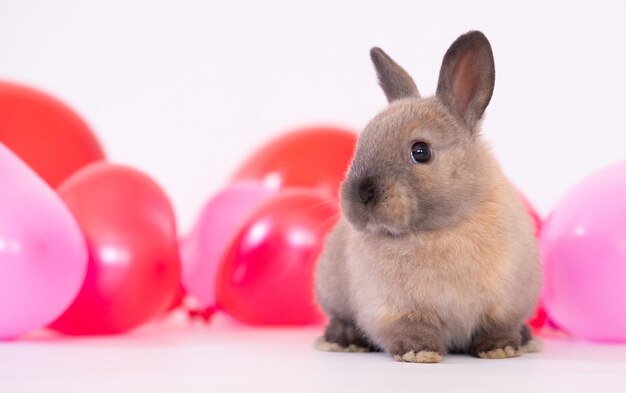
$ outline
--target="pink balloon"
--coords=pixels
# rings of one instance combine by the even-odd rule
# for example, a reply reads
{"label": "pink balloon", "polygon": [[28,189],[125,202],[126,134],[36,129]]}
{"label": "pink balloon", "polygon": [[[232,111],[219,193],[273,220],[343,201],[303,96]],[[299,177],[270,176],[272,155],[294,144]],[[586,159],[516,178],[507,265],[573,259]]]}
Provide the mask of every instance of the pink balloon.
{"label": "pink balloon", "polygon": [[56,319],[71,303],[79,291],[85,277],[88,257],[85,240],[75,220],[65,205],[53,190],[11,151],[0,143],[0,274],[0,338],[8,339],[46,325]]}
{"label": "pink balloon", "polygon": [[182,241],[181,254],[183,269],[183,285],[187,293],[195,297],[202,307],[216,307],[216,277],[223,256],[238,230],[255,210],[259,206],[271,195],[272,191],[257,182],[239,182],[231,185],[213,197],[204,207],[193,231],[190,236]]}
{"label": "pink balloon", "polygon": [[548,315],[562,328],[578,336],[597,341],[626,342],[626,162],[605,169],[588,178],[572,189],[558,205],[546,221],[541,232],[540,244],[543,256],[545,281],[543,299]]}

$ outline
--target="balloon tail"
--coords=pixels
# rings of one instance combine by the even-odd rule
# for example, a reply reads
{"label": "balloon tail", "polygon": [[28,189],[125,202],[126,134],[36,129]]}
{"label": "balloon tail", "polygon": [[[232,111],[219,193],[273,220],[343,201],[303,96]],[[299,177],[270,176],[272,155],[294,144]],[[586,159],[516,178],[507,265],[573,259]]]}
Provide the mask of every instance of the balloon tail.
{"label": "balloon tail", "polygon": [[208,307],[206,308],[197,308],[188,310],[188,317],[192,320],[199,319],[208,324],[212,318],[215,313],[217,309],[216,307]]}

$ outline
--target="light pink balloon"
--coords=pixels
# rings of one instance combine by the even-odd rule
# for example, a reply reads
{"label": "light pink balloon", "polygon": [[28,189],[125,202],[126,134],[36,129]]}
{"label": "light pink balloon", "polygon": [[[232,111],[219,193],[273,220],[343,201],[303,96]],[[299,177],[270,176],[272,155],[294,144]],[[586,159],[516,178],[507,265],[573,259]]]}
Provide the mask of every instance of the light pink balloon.
{"label": "light pink balloon", "polygon": [[46,325],[56,319],[71,303],[77,294],[85,277],[88,257],[86,244],[78,225],[69,211],[54,191],[11,151],[0,143],[0,339],[9,339]]}
{"label": "light pink balloon", "polygon": [[204,207],[193,231],[187,238],[182,240],[181,249],[181,255],[183,271],[182,278],[185,291],[197,299],[202,307],[216,307],[216,278],[222,257],[241,226],[245,223],[246,219],[272,194],[271,190],[256,182],[239,182],[231,185],[213,197]]}
{"label": "light pink balloon", "polygon": [[560,327],[578,336],[597,341],[616,342],[626,342],[626,162],[605,169],[586,179],[569,192],[558,205],[546,221],[542,229],[540,243],[544,261],[545,281],[543,299],[547,313]]}

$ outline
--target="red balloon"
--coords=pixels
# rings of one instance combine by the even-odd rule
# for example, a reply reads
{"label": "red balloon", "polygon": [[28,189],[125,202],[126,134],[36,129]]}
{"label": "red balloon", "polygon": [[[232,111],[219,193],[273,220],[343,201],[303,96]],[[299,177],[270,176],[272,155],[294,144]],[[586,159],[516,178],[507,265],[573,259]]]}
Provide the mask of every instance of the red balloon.
{"label": "red balloon", "polygon": [[90,163],[105,158],[100,145],[84,121],[68,107],[56,99],[46,94],[30,88],[6,82],[0,82],[0,141],[12,150],[44,179],[53,189],[77,170]]}
{"label": "red balloon", "polygon": [[155,182],[138,171],[125,167],[102,162],[89,165],[64,182],[58,190],[60,195],[75,216],[87,239],[90,255],[86,280],[77,298],[69,308],[51,327],[63,333],[77,335],[120,333],[136,327],[162,312],[170,306],[180,287],[180,264],[174,214],[167,197]]}
{"label": "red balloon", "polygon": [[527,321],[533,330],[539,330],[545,326],[548,321],[546,312],[543,306],[540,302],[535,311],[535,314]]}
{"label": "red balloon", "polygon": [[327,127],[312,127],[284,135],[270,142],[254,153],[238,170],[234,176],[233,180],[258,180],[273,188],[296,187],[313,187],[336,199],[340,184],[343,180],[353,155],[357,138],[356,133],[337,128]]}
{"label": "red balloon", "polygon": [[[535,310],[534,315],[526,322],[535,330],[539,330],[546,324],[547,320],[547,315],[540,301]],[[535,237],[539,237],[542,225],[542,221],[539,215],[528,200],[523,194],[522,199],[527,212],[531,218],[533,222],[535,230]]]}
{"label": "red balloon", "polygon": [[226,255],[218,275],[217,290],[218,306],[242,322],[257,325],[300,325],[321,322],[323,318],[314,300],[314,268],[326,235],[338,218],[338,210],[335,204],[309,190],[286,190],[278,193],[263,204],[243,226]]}
{"label": "red balloon", "polygon": [[542,220],[540,216],[525,196],[522,193],[521,197],[527,212],[531,219],[534,225],[535,231],[535,237],[539,238],[539,234],[541,230],[542,224]]}
{"label": "red balloon", "polygon": [[179,283],[179,286],[170,303],[166,308],[166,312],[171,312],[176,310],[183,306],[184,301],[186,296],[186,294],[183,287]]}

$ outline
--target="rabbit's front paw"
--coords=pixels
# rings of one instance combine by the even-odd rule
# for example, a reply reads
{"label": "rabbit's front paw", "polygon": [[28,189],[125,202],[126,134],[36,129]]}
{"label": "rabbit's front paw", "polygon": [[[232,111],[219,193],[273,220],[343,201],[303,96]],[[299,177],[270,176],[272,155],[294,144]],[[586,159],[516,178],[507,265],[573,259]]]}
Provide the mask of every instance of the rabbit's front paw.
{"label": "rabbit's front paw", "polygon": [[399,354],[394,355],[394,360],[401,362],[422,363],[440,363],[443,359],[443,355],[438,352],[434,351],[426,350],[416,351],[418,352],[412,350],[401,355]]}
{"label": "rabbit's front paw", "polygon": [[501,359],[517,357],[521,356],[522,353],[521,350],[510,345],[508,345],[502,348],[495,348],[490,350],[478,352],[477,356],[484,359]]}
{"label": "rabbit's front paw", "polygon": [[519,336],[513,335],[509,336],[503,335],[497,336],[484,336],[476,338],[472,344],[471,352],[474,356],[485,359],[501,359],[517,357],[521,356],[522,353]]}
{"label": "rabbit's front paw", "polygon": [[427,340],[422,337],[404,337],[393,344],[389,351],[393,356],[394,360],[401,362],[422,363],[438,363],[442,361],[444,357],[445,351],[444,347],[436,340]]}

